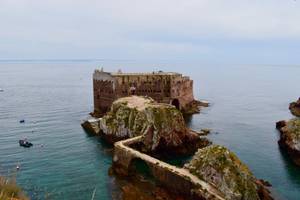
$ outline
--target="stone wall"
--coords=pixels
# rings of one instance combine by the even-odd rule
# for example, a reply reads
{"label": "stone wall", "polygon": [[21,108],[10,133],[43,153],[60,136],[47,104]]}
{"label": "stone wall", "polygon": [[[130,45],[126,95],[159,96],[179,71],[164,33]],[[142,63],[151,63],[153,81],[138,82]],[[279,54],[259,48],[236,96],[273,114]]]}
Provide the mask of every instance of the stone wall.
{"label": "stone wall", "polygon": [[93,77],[94,99],[94,112],[99,114],[103,114],[108,111],[113,101],[118,98],[128,96],[133,94],[141,96],[150,96],[156,101],[160,103],[168,103],[176,105],[177,109],[182,109],[194,100],[193,91],[193,81],[187,77],[177,73],[156,72],[150,73],[109,73],[102,70],[95,70]]}
{"label": "stone wall", "polygon": [[175,193],[182,194],[186,195],[190,199],[222,200],[224,200],[221,193],[217,189],[211,185],[201,180],[197,177],[193,175],[187,170],[183,168],[179,168],[159,160],[148,155],[131,148],[129,146],[139,142],[142,140],[142,135],[137,137],[133,138],[114,143],[114,147],[113,168],[115,172],[121,175],[125,176],[129,175],[129,171],[132,163],[137,159],[144,161],[150,169],[153,176],[157,182],[168,188]]}

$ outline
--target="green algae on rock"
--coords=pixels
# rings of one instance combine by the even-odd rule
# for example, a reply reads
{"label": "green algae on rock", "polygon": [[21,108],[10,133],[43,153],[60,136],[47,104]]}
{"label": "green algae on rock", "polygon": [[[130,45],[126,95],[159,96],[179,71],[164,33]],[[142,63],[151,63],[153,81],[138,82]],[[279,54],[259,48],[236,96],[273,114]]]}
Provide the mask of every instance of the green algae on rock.
{"label": "green algae on rock", "polygon": [[278,143],[282,148],[287,150],[288,153],[296,165],[300,166],[300,120],[299,118],[295,118],[290,120],[277,122],[277,127],[279,130],[281,134],[280,135],[280,139]]}
{"label": "green algae on rock", "polygon": [[149,152],[169,150],[178,153],[186,154],[189,151],[194,151],[204,143],[200,144],[201,139],[197,134],[193,133],[186,127],[184,119],[181,112],[173,106],[168,104],[157,103],[152,99],[148,97],[131,96],[118,99],[113,103],[110,111],[100,119],[100,128],[103,134],[102,135],[108,142],[113,143],[120,140],[137,136],[142,135],[144,136],[142,141],[143,147],[143,151]]}
{"label": "green algae on rock", "polygon": [[145,97],[131,96],[133,97],[127,97],[121,98],[113,102],[111,109],[107,114],[100,118],[100,128],[103,134],[102,135],[108,142],[113,143],[120,140],[137,136],[142,135],[147,127],[147,118],[145,113],[143,112],[147,106],[148,106],[155,101],[151,98]]}
{"label": "green algae on rock", "polygon": [[190,172],[206,182],[210,183],[220,190],[224,195],[225,198],[229,200],[257,200],[261,199],[257,191],[259,189],[256,183],[256,179],[246,165],[241,162],[237,156],[226,148],[222,146],[216,145],[212,145],[201,149],[199,149],[194,156],[191,161],[187,164],[185,166]]}

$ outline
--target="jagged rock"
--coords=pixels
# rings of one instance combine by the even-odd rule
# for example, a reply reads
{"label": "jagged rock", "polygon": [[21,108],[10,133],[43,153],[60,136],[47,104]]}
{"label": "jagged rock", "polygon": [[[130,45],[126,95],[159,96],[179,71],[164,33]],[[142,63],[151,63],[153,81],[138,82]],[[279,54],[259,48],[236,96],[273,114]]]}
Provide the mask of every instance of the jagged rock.
{"label": "jagged rock", "polygon": [[278,142],[278,143],[283,149],[287,150],[288,153],[296,165],[300,166],[300,120],[299,118],[295,118],[290,120],[288,120],[284,125],[283,123],[281,127],[279,126],[278,128],[281,134],[280,135],[280,139]]}
{"label": "jagged rock", "polygon": [[193,174],[197,176],[201,179],[212,184],[217,188],[224,194],[225,199],[232,200],[250,200],[269,199],[273,199],[260,196],[260,193],[263,193],[269,197],[267,190],[262,190],[262,192],[258,191],[264,186],[258,185],[256,179],[246,165],[241,162],[237,156],[226,148],[218,145],[212,145],[198,150],[190,162],[184,166],[186,168]]}
{"label": "jagged rock", "polygon": [[300,98],[295,102],[290,103],[289,108],[292,114],[298,117],[300,117]]}
{"label": "jagged rock", "polygon": [[191,114],[198,113],[200,112],[200,108],[203,107],[208,107],[209,105],[210,104],[206,101],[193,100],[193,101],[186,105],[184,109],[182,111],[183,113],[188,115]]}
{"label": "jagged rock", "polygon": [[100,119],[98,118],[93,118],[89,119],[85,121],[82,123],[81,124],[82,127],[89,133],[96,134],[96,135],[100,133]]}
{"label": "jagged rock", "polygon": [[144,135],[142,143],[143,143],[143,151],[153,152],[157,150],[161,151],[165,150],[186,152],[183,151],[189,151],[191,147],[196,148],[196,143],[201,140],[198,135],[190,132],[186,126],[181,112],[171,105],[167,104],[157,103],[152,99],[147,97],[132,96],[118,99],[112,105],[111,109],[104,117],[100,119],[100,127],[103,133],[103,137],[109,142],[116,142],[116,141],[141,135]]}

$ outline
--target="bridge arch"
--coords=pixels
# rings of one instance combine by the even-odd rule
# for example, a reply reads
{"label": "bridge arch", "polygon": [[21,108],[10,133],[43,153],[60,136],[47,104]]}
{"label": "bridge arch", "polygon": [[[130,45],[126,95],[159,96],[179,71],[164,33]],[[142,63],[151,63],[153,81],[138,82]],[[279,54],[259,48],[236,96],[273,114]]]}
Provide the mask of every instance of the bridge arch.
{"label": "bridge arch", "polygon": [[132,175],[137,173],[147,178],[153,179],[154,177],[151,168],[146,161],[145,161],[140,158],[133,158],[130,162],[128,168],[129,175]]}

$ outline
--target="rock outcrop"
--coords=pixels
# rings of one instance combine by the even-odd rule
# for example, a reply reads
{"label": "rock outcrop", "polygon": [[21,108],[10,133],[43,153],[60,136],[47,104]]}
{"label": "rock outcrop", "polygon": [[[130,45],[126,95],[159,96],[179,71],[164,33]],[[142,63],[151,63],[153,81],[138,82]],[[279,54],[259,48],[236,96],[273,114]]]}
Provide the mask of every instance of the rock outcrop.
{"label": "rock outcrop", "polygon": [[199,146],[207,145],[207,142],[203,142],[197,134],[190,132],[186,126],[181,112],[173,106],[168,104],[156,103],[153,99],[146,97],[132,96],[118,99],[113,103],[110,111],[100,119],[100,128],[102,131],[103,138],[112,143],[120,140],[137,136],[143,135],[142,147],[141,150],[146,152],[165,151],[180,153],[185,154],[191,151],[195,151]]}
{"label": "rock outcrop", "polygon": [[202,107],[208,107],[209,105],[210,104],[206,101],[193,100],[193,101],[186,105],[184,109],[182,111],[184,114],[189,115],[196,113],[200,113],[201,106]]}
{"label": "rock outcrop", "polygon": [[300,117],[300,98],[295,102],[290,103],[289,108],[292,114],[298,117]]}
{"label": "rock outcrop", "polygon": [[87,132],[95,135],[100,134],[100,119],[98,118],[92,118],[90,119],[89,119],[85,121],[82,123],[81,124],[81,125]]}
{"label": "rock outcrop", "polygon": [[200,149],[199,149],[189,163],[185,165],[185,168],[189,170],[190,172],[206,182],[210,183],[220,190],[224,195],[225,199],[232,200],[251,200],[268,199],[272,199],[269,194],[269,192],[263,185],[263,184],[256,179],[246,165],[241,162],[237,156],[226,148],[218,145],[213,145]]}
{"label": "rock outcrop", "polygon": [[299,118],[295,118],[287,121],[280,121],[276,123],[276,127],[279,129],[280,133],[280,139],[278,143],[283,149],[287,150],[288,153],[296,165],[300,166],[300,120]]}

